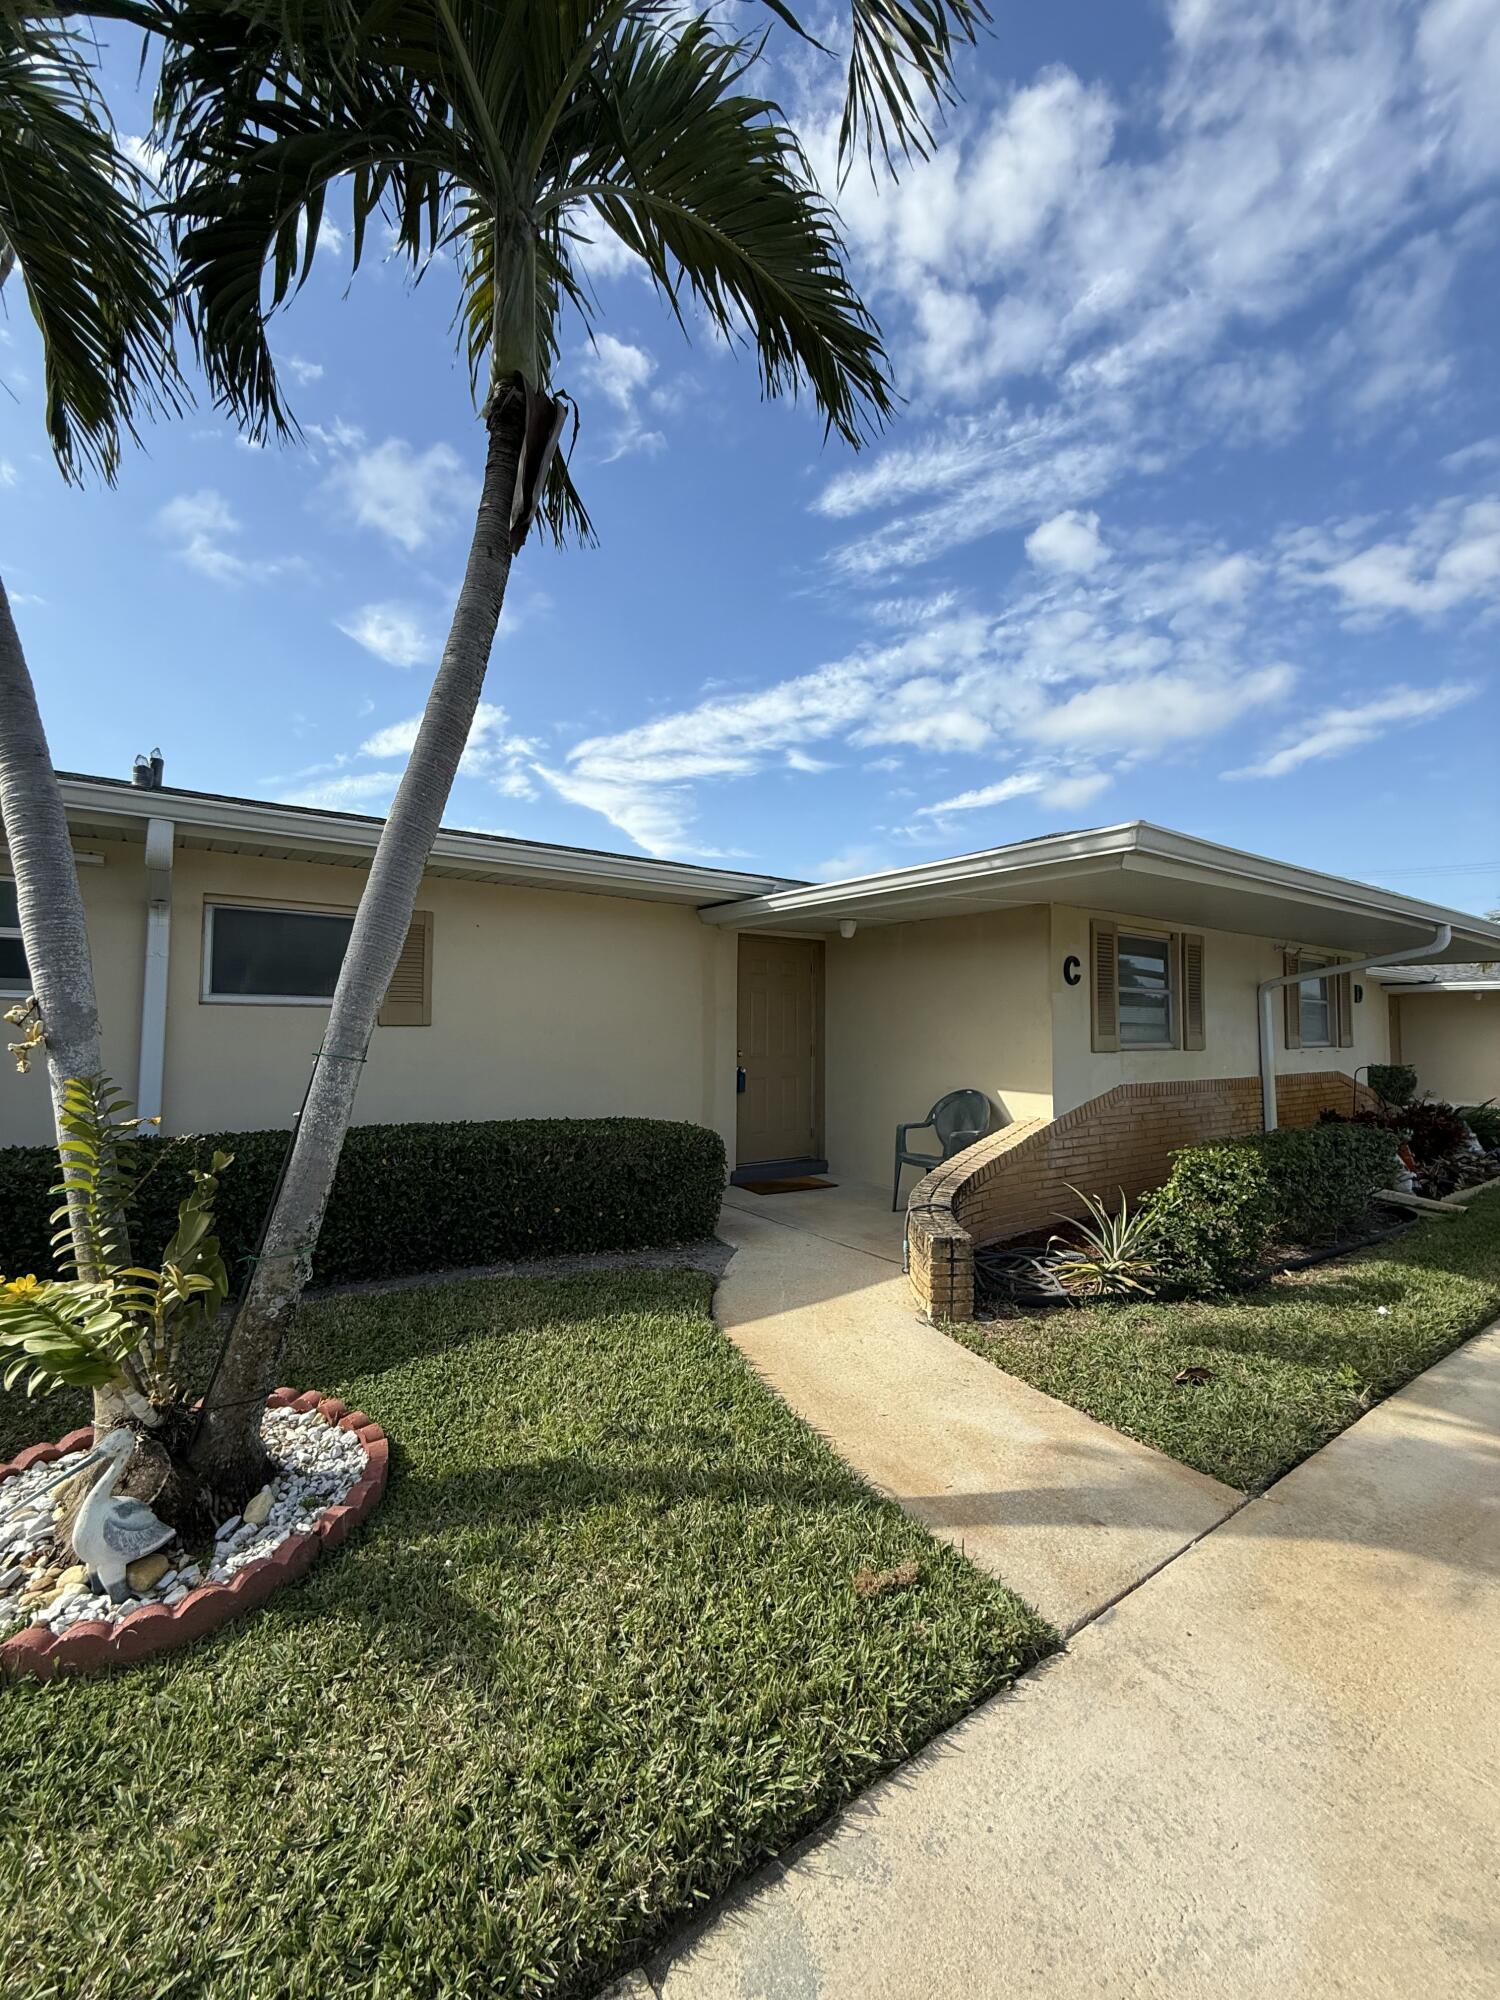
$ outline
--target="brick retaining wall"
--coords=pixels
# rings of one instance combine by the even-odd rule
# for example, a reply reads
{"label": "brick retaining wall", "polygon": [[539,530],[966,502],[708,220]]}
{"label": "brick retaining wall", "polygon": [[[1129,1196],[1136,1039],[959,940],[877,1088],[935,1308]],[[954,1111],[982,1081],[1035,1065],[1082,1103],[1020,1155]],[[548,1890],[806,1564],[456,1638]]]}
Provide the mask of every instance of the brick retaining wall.
{"label": "brick retaining wall", "polygon": [[[919,1303],[930,1319],[965,1320],[973,1316],[973,1245],[1006,1240],[1080,1209],[1069,1187],[1101,1195],[1111,1204],[1121,1188],[1130,1199],[1167,1179],[1173,1151],[1189,1145],[1244,1136],[1260,1129],[1260,1080],[1255,1076],[1216,1080],[1121,1084],[1052,1120],[1019,1121],[975,1145],[923,1179],[910,1193],[907,1226],[910,1280]],[[1323,1109],[1373,1108],[1377,1102],[1365,1086],[1339,1071],[1290,1074],[1277,1079],[1278,1122],[1291,1127],[1315,1125]]]}

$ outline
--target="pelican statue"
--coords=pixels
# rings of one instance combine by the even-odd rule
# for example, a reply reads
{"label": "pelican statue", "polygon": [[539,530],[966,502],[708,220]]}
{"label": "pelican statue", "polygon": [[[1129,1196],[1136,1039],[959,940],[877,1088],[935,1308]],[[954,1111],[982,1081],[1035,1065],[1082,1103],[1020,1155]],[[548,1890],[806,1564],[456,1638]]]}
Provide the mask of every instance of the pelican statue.
{"label": "pelican statue", "polygon": [[92,1591],[106,1590],[116,1604],[131,1595],[126,1576],[128,1563],[161,1548],[174,1539],[175,1530],[160,1520],[142,1501],[128,1496],[114,1497],[114,1489],[139,1440],[136,1432],[126,1428],[111,1429],[81,1463],[38,1489],[46,1493],[100,1460],[109,1467],[93,1484],[77,1510],[71,1536],[75,1555],[89,1567],[88,1584]]}

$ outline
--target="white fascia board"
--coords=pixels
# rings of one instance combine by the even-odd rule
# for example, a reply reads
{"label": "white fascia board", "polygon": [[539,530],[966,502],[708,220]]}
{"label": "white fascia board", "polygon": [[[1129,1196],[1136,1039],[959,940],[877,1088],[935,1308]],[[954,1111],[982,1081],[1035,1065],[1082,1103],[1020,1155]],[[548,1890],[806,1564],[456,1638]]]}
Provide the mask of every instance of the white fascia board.
{"label": "white fascia board", "polygon": [[[75,777],[60,780],[68,809],[80,819],[131,826],[169,814],[183,837],[201,836],[269,845],[303,853],[310,861],[331,854],[348,861],[372,857],[382,827],[379,821],[270,803],[229,800],[166,788],[151,791]],[[554,886],[628,895],[634,891],[693,904],[715,896],[742,894],[748,885],[776,886],[779,878],[700,868],[690,865],[441,830],[432,848],[432,859],[513,882],[540,880]]]}

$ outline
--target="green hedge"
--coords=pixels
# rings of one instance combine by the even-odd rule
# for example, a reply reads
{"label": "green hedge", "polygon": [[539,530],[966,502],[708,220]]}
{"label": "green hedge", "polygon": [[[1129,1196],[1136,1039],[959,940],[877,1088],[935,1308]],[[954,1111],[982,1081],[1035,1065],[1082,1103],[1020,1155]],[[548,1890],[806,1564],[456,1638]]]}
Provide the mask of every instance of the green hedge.
{"label": "green hedge", "polygon": [[[706,1238],[713,1234],[727,1168],[719,1135],[694,1125],[638,1117],[359,1126],[348,1134],[316,1254],[316,1281],[323,1284],[411,1275],[521,1258],[657,1247]],[[154,1261],[171,1232],[193,1163],[220,1149],[235,1156],[223,1178],[217,1210],[220,1240],[235,1283],[254,1244],[273,1191],[288,1136],[283,1130],[135,1141],[134,1151],[151,1165],[141,1184],[132,1223],[134,1252]],[[50,1148],[0,1148],[0,1274],[50,1273],[49,1224],[57,1159]]]}
{"label": "green hedge", "polygon": [[1344,1122],[1303,1129],[1281,1129],[1240,1139],[1177,1150],[1171,1176],[1145,1200],[1155,1226],[1150,1256],[1160,1280],[1170,1289],[1206,1295],[1223,1292],[1251,1270],[1273,1242],[1324,1245],[1353,1230],[1366,1215],[1372,1194],[1391,1183],[1397,1162],[1397,1143],[1392,1133],[1368,1126]]}
{"label": "green hedge", "polygon": [[1312,1245],[1335,1241],[1359,1225],[1368,1210],[1373,1192],[1392,1185],[1398,1162],[1398,1137],[1388,1130],[1351,1122],[1256,1134],[1240,1143],[1259,1153],[1267,1166],[1276,1206],[1272,1221],[1273,1234],[1282,1240]]}

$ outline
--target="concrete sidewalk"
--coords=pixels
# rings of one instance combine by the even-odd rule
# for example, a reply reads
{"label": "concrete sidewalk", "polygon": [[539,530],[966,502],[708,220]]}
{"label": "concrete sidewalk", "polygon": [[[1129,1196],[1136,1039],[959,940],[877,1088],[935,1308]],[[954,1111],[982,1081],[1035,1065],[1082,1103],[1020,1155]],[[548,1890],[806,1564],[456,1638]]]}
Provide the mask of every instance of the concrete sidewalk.
{"label": "concrete sidewalk", "polygon": [[847,1187],[825,1192],[763,1197],[730,1189],[719,1231],[737,1249],[715,1296],[715,1315],[761,1375],[868,1480],[1018,1593],[1068,1633],[1234,1510],[1242,1496],[1040,1393],[923,1323],[900,1268],[902,1217],[890,1214],[888,1192]]}
{"label": "concrete sidewalk", "polygon": [[1090,1625],[1063,1654],[967,1720],[726,1906],[698,1937],[646,1968],[660,2000],[1032,2000],[1413,2000],[1476,2000],[1500,1992],[1500,1334],[1493,1328],[1400,1392]]}

